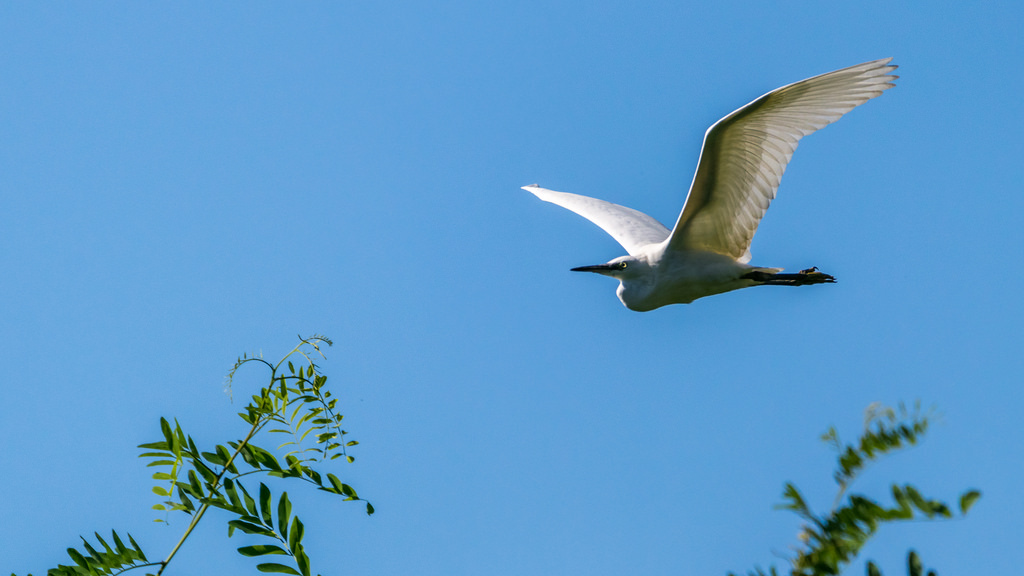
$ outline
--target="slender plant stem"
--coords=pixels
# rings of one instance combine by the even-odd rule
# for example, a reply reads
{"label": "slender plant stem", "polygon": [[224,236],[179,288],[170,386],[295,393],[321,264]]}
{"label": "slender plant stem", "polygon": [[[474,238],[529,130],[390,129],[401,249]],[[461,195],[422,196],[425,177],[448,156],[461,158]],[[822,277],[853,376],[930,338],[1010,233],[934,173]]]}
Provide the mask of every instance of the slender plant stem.
{"label": "slender plant stem", "polygon": [[[161,566],[156,575],[160,576],[202,518],[209,507],[209,503],[204,503],[195,514],[190,524],[177,543],[166,558],[160,564]],[[258,420],[252,427],[248,434],[237,447],[234,452],[225,464],[221,472],[215,479],[212,489],[216,490],[220,485],[220,481],[227,472],[234,460],[251,439],[262,426],[264,422]]]}

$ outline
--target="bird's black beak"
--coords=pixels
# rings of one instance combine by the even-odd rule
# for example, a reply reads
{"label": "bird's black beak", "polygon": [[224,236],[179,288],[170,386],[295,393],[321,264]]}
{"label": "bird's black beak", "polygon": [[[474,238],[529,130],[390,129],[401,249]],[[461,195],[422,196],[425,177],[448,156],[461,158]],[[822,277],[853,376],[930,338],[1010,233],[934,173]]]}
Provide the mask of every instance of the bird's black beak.
{"label": "bird's black beak", "polygon": [[573,268],[570,271],[585,272],[592,272],[601,274],[605,274],[614,270],[619,270],[618,266],[611,264],[601,264],[597,265],[585,266]]}

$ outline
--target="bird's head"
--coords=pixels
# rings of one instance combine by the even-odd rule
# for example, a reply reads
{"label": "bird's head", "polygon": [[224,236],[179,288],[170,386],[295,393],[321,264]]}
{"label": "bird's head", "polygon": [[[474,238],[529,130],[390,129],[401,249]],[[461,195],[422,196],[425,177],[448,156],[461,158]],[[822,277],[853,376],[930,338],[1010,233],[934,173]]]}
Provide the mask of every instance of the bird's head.
{"label": "bird's head", "polygon": [[600,274],[618,279],[622,281],[639,278],[648,275],[650,271],[650,266],[646,261],[633,256],[622,256],[603,264],[573,268],[571,271],[587,272],[591,272]]}

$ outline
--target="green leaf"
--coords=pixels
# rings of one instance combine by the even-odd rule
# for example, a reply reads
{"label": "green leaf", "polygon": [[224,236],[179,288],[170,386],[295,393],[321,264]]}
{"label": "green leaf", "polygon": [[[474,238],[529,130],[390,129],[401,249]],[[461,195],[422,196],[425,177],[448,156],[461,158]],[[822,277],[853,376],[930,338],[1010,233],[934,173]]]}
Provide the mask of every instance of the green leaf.
{"label": "green leaf", "polygon": [[251,463],[255,467],[261,467],[268,468],[275,471],[281,471],[281,466],[273,455],[268,451],[260,447],[254,445],[250,445],[256,465]]}
{"label": "green leaf", "polygon": [[308,429],[300,435],[299,440],[300,442],[304,440],[306,436],[318,428],[314,427]]}
{"label": "green leaf", "polygon": [[310,565],[309,558],[301,548],[301,545],[295,556],[295,560],[301,572],[302,576],[310,576]]}
{"label": "green leaf", "polygon": [[910,499],[914,506],[923,512],[928,508],[928,503],[916,488],[911,485],[906,485],[904,489],[906,494]]}
{"label": "green leaf", "polygon": [[222,466],[226,463],[226,459],[221,458],[221,457],[218,453],[206,452],[202,452],[202,456],[208,461],[218,466]]}
{"label": "green leaf", "polygon": [[274,532],[254,523],[242,521],[243,520],[232,520],[228,522],[229,528],[235,528],[247,534],[257,534],[271,537],[275,536]]}
{"label": "green leaf", "polygon": [[180,501],[186,512],[190,513],[195,510],[195,506],[183,490],[179,487],[177,490],[177,494]]}
{"label": "green leaf", "polygon": [[189,470],[188,475],[189,485],[191,489],[189,492],[198,498],[204,498],[204,493],[201,484],[197,475],[194,470]]}
{"label": "green leaf", "polygon": [[937,515],[945,517],[951,517],[951,513],[946,505],[940,502],[931,500],[927,500],[910,484],[905,487],[905,492],[915,507],[923,513],[929,518],[931,518]]}
{"label": "green leaf", "polygon": [[257,565],[257,570],[261,572],[270,573],[278,573],[289,574],[297,576],[302,576],[298,571],[288,566],[275,563],[265,563]]}
{"label": "green leaf", "polygon": [[272,512],[271,514],[272,506],[272,495],[270,489],[265,484],[261,483],[260,486],[260,494],[259,494],[262,517],[266,525],[270,526],[273,525]]}
{"label": "green leaf", "polygon": [[901,487],[895,484],[893,484],[891,488],[894,500],[897,502],[904,518],[908,519],[912,517],[912,513],[911,504],[909,498]]}
{"label": "green leaf", "polygon": [[129,541],[132,546],[139,557],[143,562],[148,562],[148,560],[143,552],[141,548],[131,535],[129,532],[128,535]]}
{"label": "green leaf", "polygon": [[304,526],[297,516],[292,519],[291,529],[288,533],[288,545],[293,554],[296,554],[301,545],[301,541],[304,535]]}
{"label": "green leaf", "polygon": [[144,562],[148,562],[148,560],[144,554],[141,548],[131,535],[129,532],[128,534],[129,541],[134,549],[138,554],[140,559]]}
{"label": "green leaf", "polygon": [[203,462],[199,458],[195,458],[192,462],[196,469],[203,477],[203,479],[211,491],[214,491],[214,486],[217,480],[217,474],[212,470]]}
{"label": "green leaf", "polygon": [[74,561],[80,566],[87,568],[89,567],[89,562],[83,555],[73,548],[68,548],[67,552],[69,556]]}
{"label": "green leaf", "polygon": [[[188,445],[191,453],[194,458],[200,458],[200,452],[190,435],[181,442],[184,444],[186,440]],[[177,433],[184,438],[184,434],[180,427],[181,426],[177,426]]]}
{"label": "green leaf", "polygon": [[288,498],[287,492],[283,492],[279,499],[278,508],[278,525],[279,533],[283,538],[287,534],[288,522],[291,515],[291,504]]}
{"label": "green leaf", "polygon": [[977,490],[971,490],[966,492],[960,497],[959,506],[962,514],[966,514],[968,511],[981,496],[981,492]]}
{"label": "green leaf", "polygon": [[233,512],[237,514],[243,515],[245,514],[245,510],[239,506],[236,506],[232,503],[222,496],[213,496],[203,501],[211,506],[212,506]]}
{"label": "green leaf", "polygon": [[118,552],[122,554],[128,551],[127,547],[125,546],[123,542],[117,534],[116,531],[112,530],[112,538],[114,542],[115,547]]}
{"label": "green leaf", "polygon": [[923,576],[923,565],[919,557],[915,551],[911,550],[908,554],[908,572],[909,576]]}
{"label": "green leaf", "polygon": [[328,480],[332,483],[332,488],[326,490],[334,493],[348,496],[348,499],[357,499],[358,497],[354,489],[350,486],[341,482],[337,477],[332,474],[328,474]]}
{"label": "green leaf", "polygon": [[83,547],[90,555],[90,560],[97,564],[101,566],[105,564],[103,558],[100,554],[84,537],[80,537],[83,543]]}
{"label": "green leaf", "polygon": [[[148,443],[141,444],[136,447],[146,449],[170,451],[170,447],[167,441],[162,442]],[[142,457],[148,457],[153,455],[153,453],[145,453],[139,456]]]}
{"label": "green leaf", "polygon": [[317,434],[317,443],[324,443],[329,441],[337,437],[339,435],[335,432],[325,432],[327,433]]}
{"label": "green leaf", "polygon": [[[245,462],[249,465],[255,468],[259,468],[259,464],[256,461],[251,450],[251,446],[247,444],[242,446],[239,452]],[[237,449],[238,444],[234,442],[229,442],[229,444],[233,449]]]}
{"label": "green leaf", "polygon": [[285,555],[288,553],[284,549],[276,545],[253,545],[251,546],[244,546],[237,549],[240,554],[244,556],[251,557],[266,555],[271,555],[276,554]]}
{"label": "green leaf", "polygon": [[169,424],[169,423],[165,418],[161,417],[160,422],[161,431],[165,438],[167,445],[170,446],[174,444],[174,436]]}
{"label": "green leaf", "polygon": [[867,576],[882,576],[881,572],[873,562],[869,561],[867,563]]}
{"label": "green leaf", "polygon": [[[217,445],[215,449],[220,458],[225,462],[229,461],[231,458],[231,453],[222,445]],[[237,470],[235,466],[234,462],[232,462],[228,469],[232,473],[237,473]]]}
{"label": "green leaf", "polygon": [[174,466],[177,462],[173,460],[162,460],[158,461],[152,461],[146,465],[147,467],[162,466]]}
{"label": "green leaf", "polygon": [[374,514],[375,510],[373,506],[368,502],[366,504],[366,509],[367,515],[371,515]]}
{"label": "green leaf", "polygon": [[[184,444],[184,440],[180,437],[181,433],[180,426],[176,426],[178,434],[170,432],[170,437],[168,441],[170,445],[171,452],[177,457],[181,457],[182,448],[182,444]],[[168,432],[170,430],[168,426]]]}
{"label": "green leaf", "polygon": [[250,496],[241,483],[236,482],[237,487],[242,490],[243,497],[245,501],[245,505],[247,510],[251,516],[258,516],[255,500]]}
{"label": "green leaf", "polygon": [[809,518],[813,516],[803,497],[797,488],[791,483],[785,483],[783,496],[784,502],[775,506],[776,509],[792,510],[802,517]]}
{"label": "green leaf", "polygon": [[224,480],[223,486],[226,493],[231,502],[236,508],[244,510],[243,505],[238,495],[237,490],[235,487],[235,483],[232,479],[228,478]]}
{"label": "green leaf", "polygon": [[97,541],[104,549],[106,554],[111,555],[117,555],[114,551],[102,538],[98,532],[94,532],[94,537]]}

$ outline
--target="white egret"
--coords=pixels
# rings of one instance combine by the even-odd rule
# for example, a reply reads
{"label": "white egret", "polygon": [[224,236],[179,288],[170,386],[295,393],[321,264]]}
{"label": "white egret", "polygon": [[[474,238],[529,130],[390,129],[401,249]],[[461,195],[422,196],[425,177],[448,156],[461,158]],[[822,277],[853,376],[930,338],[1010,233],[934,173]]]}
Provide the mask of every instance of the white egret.
{"label": "white egret", "polygon": [[578,267],[571,270],[593,272],[620,280],[617,296],[630,310],[647,311],[671,304],[688,303],[702,297],[757,285],[782,285],[797,286],[835,282],[834,278],[811,267],[796,274],[781,274],[781,268],[751,267],[749,246],[757,228],[777,190],[784,171],[800,139],[833,122],[857,106],[893,87],[895,65],[887,58],[857,65],[800,81],[771,91],[716,122],[707,130],[694,178],[680,215],[672,231],[642,212],[594,198],[544,189],[535,184],[522,187],[542,200],[567,208],[597,225],[621,244],[629,254],[599,265]]}

